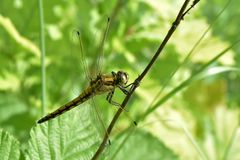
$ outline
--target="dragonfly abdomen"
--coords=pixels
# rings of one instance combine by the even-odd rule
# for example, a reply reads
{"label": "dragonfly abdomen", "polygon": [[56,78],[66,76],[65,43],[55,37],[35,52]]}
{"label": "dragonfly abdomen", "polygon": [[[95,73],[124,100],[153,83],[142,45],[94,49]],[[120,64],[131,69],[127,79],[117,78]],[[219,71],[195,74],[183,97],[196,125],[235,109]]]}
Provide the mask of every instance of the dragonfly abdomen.
{"label": "dragonfly abdomen", "polygon": [[95,93],[93,92],[91,87],[90,87],[85,90],[77,97],[71,101],[62,106],[53,112],[40,119],[37,123],[42,123],[49,120],[54,118],[77,106],[86,101],[94,95]]}

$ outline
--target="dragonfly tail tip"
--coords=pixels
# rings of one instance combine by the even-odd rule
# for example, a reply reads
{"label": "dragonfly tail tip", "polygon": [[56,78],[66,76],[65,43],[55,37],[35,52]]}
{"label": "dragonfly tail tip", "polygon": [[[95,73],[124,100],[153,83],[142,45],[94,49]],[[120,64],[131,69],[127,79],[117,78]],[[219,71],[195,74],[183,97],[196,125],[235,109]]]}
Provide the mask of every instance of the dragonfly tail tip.
{"label": "dragonfly tail tip", "polygon": [[134,125],[137,126],[138,125],[136,121],[134,121]]}
{"label": "dragonfly tail tip", "polygon": [[40,124],[44,122],[44,121],[45,120],[41,119],[36,122],[39,124]]}

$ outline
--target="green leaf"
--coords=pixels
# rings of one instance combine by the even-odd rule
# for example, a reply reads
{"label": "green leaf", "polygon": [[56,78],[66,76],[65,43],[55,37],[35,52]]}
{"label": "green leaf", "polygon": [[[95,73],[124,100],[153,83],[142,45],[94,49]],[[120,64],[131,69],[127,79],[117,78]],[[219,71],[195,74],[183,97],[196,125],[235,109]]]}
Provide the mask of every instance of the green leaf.
{"label": "green leaf", "polygon": [[[4,121],[8,121],[11,117],[16,117],[14,116],[24,113],[22,112],[26,112],[27,108],[22,101],[13,94],[9,93],[0,92],[0,120],[1,126]],[[9,122],[8,123],[9,125]]]}
{"label": "green leaf", "polygon": [[240,138],[240,128],[237,128],[235,134],[233,136],[232,140],[226,153],[224,159],[229,160],[238,160],[240,156],[240,142],[239,144]]}
{"label": "green leaf", "polygon": [[3,160],[18,160],[20,156],[19,143],[15,138],[7,133],[0,129],[0,159]]}
{"label": "green leaf", "polygon": [[41,124],[31,130],[30,134],[31,138],[28,145],[25,156],[27,160],[44,160],[48,159],[75,160],[86,160],[90,159],[96,151],[102,139],[100,132],[97,126],[100,122],[94,122],[95,118],[91,111],[91,107],[82,105],[77,108],[65,113],[57,118]]}
{"label": "green leaf", "polygon": [[114,148],[116,152],[116,146],[120,143],[122,142],[126,135],[127,134],[123,134],[120,136],[114,141],[113,142],[111,150],[111,154],[112,154],[110,159],[119,160],[170,160],[177,160],[178,158],[176,154],[171,150],[165,146],[165,144],[156,137],[155,137],[151,134],[150,133],[143,130],[137,129],[137,130],[133,132],[133,136],[129,137],[127,140],[126,144],[120,148],[119,152],[116,153],[118,154],[114,154]]}
{"label": "green leaf", "polygon": [[207,70],[200,74],[199,73],[199,77],[197,78],[201,79],[201,78],[203,79],[207,77],[214,76],[218,74],[224,73],[227,72],[240,72],[240,69],[235,67],[221,66],[215,66],[217,67],[212,67],[207,69]]}

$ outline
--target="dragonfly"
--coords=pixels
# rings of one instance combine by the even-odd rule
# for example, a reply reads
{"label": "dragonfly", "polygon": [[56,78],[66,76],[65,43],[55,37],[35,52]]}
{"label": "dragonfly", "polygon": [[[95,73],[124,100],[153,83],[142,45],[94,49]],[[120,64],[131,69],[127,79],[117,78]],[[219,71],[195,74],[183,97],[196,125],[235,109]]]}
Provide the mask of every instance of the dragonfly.
{"label": "dragonfly", "polygon": [[[110,104],[121,107],[121,105],[113,100],[113,96],[116,88],[120,89],[126,96],[130,92],[126,89],[132,84],[127,85],[129,78],[128,74],[127,73],[123,71],[119,71],[115,72],[113,71],[109,74],[101,74],[101,70],[100,63],[103,57],[103,49],[104,43],[106,39],[109,28],[110,20],[108,17],[108,21],[107,26],[103,35],[100,46],[100,50],[98,56],[96,64],[97,67],[95,69],[97,73],[98,72],[96,77],[92,79],[90,78],[90,82],[88,86],[82,92],[82,93],[72,100],[63,105],[54,111],[41,118],[41,119],[36,122],[39,123],[43,123],[52,119],[82,104],[97,95],[102,95],[100,94],[108,93],[106,99]],[[85,59],[84,61],[82,42],[80,37],[80,33],[78,30],[77,32],[81,49],[81,64],[83,65],[84,71],[87,77],[90,77],[87,69]]]}

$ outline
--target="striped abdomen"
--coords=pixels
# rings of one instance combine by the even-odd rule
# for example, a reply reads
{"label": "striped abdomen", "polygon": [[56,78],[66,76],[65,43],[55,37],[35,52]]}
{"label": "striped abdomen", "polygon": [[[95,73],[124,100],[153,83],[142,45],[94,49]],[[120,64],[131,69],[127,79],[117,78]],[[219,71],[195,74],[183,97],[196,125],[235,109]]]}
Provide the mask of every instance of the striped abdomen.
{"label": "striped abdomen", "polygon": [[49,120],[54,118],[73,108],[86,101],[90,98],[95,94],[92,90],[92,87],[88,87],[87,89],[83,91],[80,95],[71,101],[64,105],[59,108],[53,112],[47,115],[39,120],[38,121],[37,123],[42,123]]}

